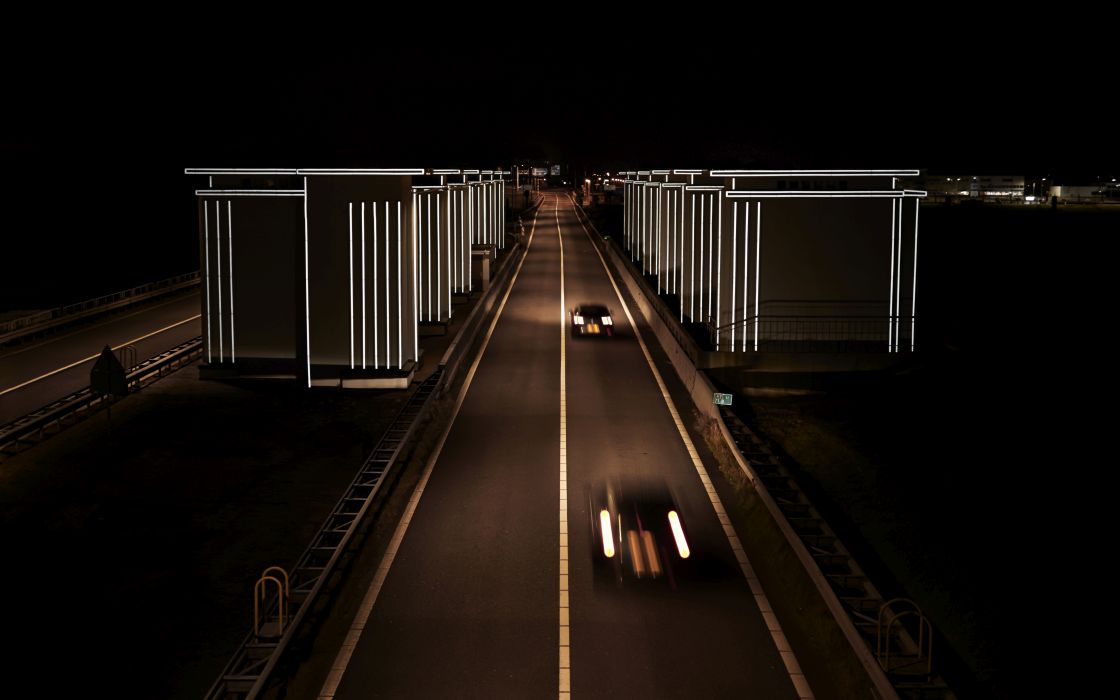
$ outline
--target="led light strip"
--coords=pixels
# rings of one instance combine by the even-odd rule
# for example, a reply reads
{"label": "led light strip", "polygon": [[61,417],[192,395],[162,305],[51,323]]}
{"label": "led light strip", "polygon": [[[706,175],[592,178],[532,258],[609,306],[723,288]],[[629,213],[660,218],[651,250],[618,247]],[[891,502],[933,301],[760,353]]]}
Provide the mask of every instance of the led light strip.
{"label": "led light strip", "polygon": [[[349,294],[348,298],[349,304],[349,333],[350,343],[349,348],[350,368],[354,369],[355,365],[354,340],[354,274],[353,239],[354,235],[353,214],[353,202],[349,202],[348,207],[349,221],[348,252]],[[363,202],[362,215],[362,223],[364,227],[364,204]]]}
{"label": "led light strip", "polygon": [[220,210],[221,212],[220,200],[216,204],[216,232],[217,280],[216,284],[218,305],[219,354],[219,362],[224,362],[224,354],[222,306],[222,271],[221,248],[221,225]]}
{"label": "led light strip", "polygon": [[[308,232],[309,228],[308,217],[308,201],[305,196],[303,201],[304,219],[304,260],[305,302],[305,345],[307,376],[307,387],[311,388],[311,377],[310,330],[309,291],[309,253]],[[304,180],[304,190],[306,193],[307,187],[307,178],[305,175]]]}
{"label": "led light strip", "polygon": [[892,199],[891,230],[890,276],[890,285],[888,299],[888,352],[892,352],[894,344],[893,339],[894,318],[895,274],[895,264],[896,214],[897,200]]}
{"label": "led light strip", "polygon": [[[510,295],[515,286],[535,233],[536,214],[533,223],[526,250],[513,274],[510,284],[497,308],[480,348],[467,373],[448,420],[425,465],[424,470],[408,502],[373,578],[361,602],[318,695],[318,700],[331,700],[336,696],[339,686],[363,632],[366,627],[375,604],[430,478],[431,474],[457,418],[492,336]],[[400,215],[400,202],[398,202],[398,220]]]}
{"label": "led light strip", "polygon": [[228,249],[229,275],[229,297],[230,319],[231,353],[231,361],[236,363],[235,326],[234,304],[233,289],[234,291],[233,277],[232,216],[231,200],[227,200],[227,231],[229,248]]}
{"label": "led light strip", "polygon": [[[209,249],[209,226],[208,201],[204,199],[204,257],[206,320],[207,362],[212,363],[212,351],[211,328],[210,321],[211,317],[210,296]],[[216,203],[216,207],[221,205]]]}
{"label": "led light strip", "polygon": [[913,284],[911,306],[911,352],[915,352],[916,310],[916,284],[918,249],[918,227],[919,205],[915,199],[914,241],[913,270]]}
{"label": "led light strip", "polygon": [[[592,240],[593,246],[629,322],[663,399],[720,523],[734,555],[749,586],[753,597],[800,700],[811,700],[815,697],[761,585],[750,563],[703,463],[674,404],[668,389],[657,367],[627,304],[622,295],[602,254]],[[589,239],[591,235],[581,218],[580,223]]]}
{"label": "led light strip", "polygon": [[756,215],[756,245],[755,268],[755,299],[756,311],[755,315],[754,350],[758,352],[759,336],[759,318],[761,310],[760,303],[760,250],[761,228],[761,202],[758,201]]}

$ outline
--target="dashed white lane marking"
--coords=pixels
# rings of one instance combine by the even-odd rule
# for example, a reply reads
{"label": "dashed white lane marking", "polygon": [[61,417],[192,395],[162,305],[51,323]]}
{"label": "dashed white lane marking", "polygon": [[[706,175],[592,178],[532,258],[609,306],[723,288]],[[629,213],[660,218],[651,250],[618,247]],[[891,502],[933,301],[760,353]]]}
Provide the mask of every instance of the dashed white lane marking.
{"label": "dashed white lane marking", "polygon": [[558,215],[559,197],[554,197],[554,210],[560,250],[560,384],[559,401],[560,405],[559,444],[559,694],[559,700],[571,700],[571,660],[569,579],[568,566],[568,520],[566,408],[566,341],[567,327],[564,274],[564,254],[562,236]]}
{"label": "dashed white lane marking", "polygon": [[629,321],[653,376],[702,483],[735,556],[746,579],[760,612],[798,695],[801,700],[813,700],[815,697],[789,644],[759,581],[732,526],[729,518],[676,408],[628,307],[602,255],[583,221],[576,215],[596,252]]}
{"label": "dashed white lane marking", "polygon": [[348,632],[342,643],[318,696],[322,700],[334,698],[340,683],[365,628],[374,605],[401,544],[428,481],[471,385],[478,366],[487,348],[494,330],[515,285],[533,239],[537,216],[535,215],[524,255],[518,264],[509,287],[505,293],[484,338],[481,347],[470,368],[458,395],[449,420],[425,466],[424,470],[380,563],[373,579],[365,594]]}
{"label": "dashed white lane marking", "polygon": [[[0,396],[72,368],[99,357],[101,352],[74,362],[19,384],[0,391]],[[200,318],[202,314],[198,314],[144,335],[124,342],[114,347],[113,351],[126,346],[146,339]]]}

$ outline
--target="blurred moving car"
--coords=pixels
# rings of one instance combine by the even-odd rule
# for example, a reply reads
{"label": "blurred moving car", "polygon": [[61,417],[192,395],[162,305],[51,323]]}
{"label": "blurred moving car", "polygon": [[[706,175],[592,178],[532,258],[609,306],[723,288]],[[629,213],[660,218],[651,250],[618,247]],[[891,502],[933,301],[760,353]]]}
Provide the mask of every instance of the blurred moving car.
{"label": "blurred moving car", "polygon": [[691,555],[687,534],[676,500],[666,483],[659,479],[628,477],[616,477],[591,487],[589,512],[591,523],[593,560],[599,572],[612,572],[618,583],[625,579],[648,580],[663,579],[675,588],[674,567],[678,567]]}
{"label": "blurred moving car", "polygon": [[613,320],[609,308],[601,304],[583,303],[575,307],[569,311],[569,317],[572,337],[595,336],[613,336]]}

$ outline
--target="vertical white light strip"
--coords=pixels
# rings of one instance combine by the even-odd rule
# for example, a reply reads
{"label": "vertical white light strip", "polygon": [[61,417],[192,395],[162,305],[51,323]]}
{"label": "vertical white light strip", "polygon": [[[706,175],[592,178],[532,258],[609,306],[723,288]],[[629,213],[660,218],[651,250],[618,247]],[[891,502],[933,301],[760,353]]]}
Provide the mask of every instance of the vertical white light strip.
{"label": "vertical white light strip", "polygon": [[[706,282],[704,276],[705,255],[704,236],[704,228],[706,197],[704,194],[699,194],[700,208],[699,218],[700,228],[700,248],[699,253],[700,263],[698,267],[700,279],[699,282],[699,305],[700,317],[699,321],[703,323],[704,310],[704,294]],[[697,318],[694,316],[692,320],[694,323],[698,322]]]}
{"label": "vertical white light strip", "polygon": [[559,604],[558,613],[559,635],[558,672],[559,700],[571,700],[571,654],[570,621],[568,521],[567,458],[566,411],[566,342],[567,330],[563,239],[558,216],[559,198],[556,198],[556,223],[560,248],[560,353],[559,492]]}
{"label": "vertical white light strip", "polygon": [[900,340],[900,325],[902,316],[901,307],[901,295],[903,263],[903,208],[904,200],[899,197],[898,204],[898,259],[897,263],[898,277],[898,283],[896,287],[895,314],[895,330],[894,334],[895,342],[895,352],[899,352]]}
{"label": "vertical white light strip", "polygon": [[661,283],[662,277],[660,266],[661,191],[659,186],[653,191],[651,208],[653,215],[652,228],[653,232],[651,242],[651,265],[653,275],[657,277],[657,292],[661,293]]}
{"label": "vertical white light strip", "polygon": [[229,246],[228,251],[229,275],[229,297],[230,319],[231,341],[231,361],[236,363],[235,332],[234,298],[233,269],[232,226],[232,217],[231,204],[232,200],[227,200],[227,229]]}
{"label": "vertical white light strip", "polygon": [[428,320],[433,320],[431,314],[431,279],[432,257],[439,261],[439,252],[432,256],[431,249],[431,193],[424,196],[424,216],[428,221],[427,229],[428,237]]}
{"label": "vertical white light strip", "polygon": [[[398,326],[397,331],[398,350],[397,361],[398,369],[403,368],[403,282],[402,278],[403,274],[402,255],[402,232],[398,225],[397,232],[397,321]],[[388,241],[388,231],[386,231],[386,237]]]}
{"label": "vertical white light strip", "polygon": [[[372,224],[371,236],[372,257],[371,266],[373,273],[373,298],[372,305],[374,317],[371,324],[373,328],[374,369],[379,368],[378,321],[379,317],[377,267],[377,245],[379,234],[376,201],[371,201],[370,219]],[[363,318],[363,369],[366,369],[366,330],[367,322],[365,310],[365,245],[366,239],[364,225],[364,208],[363,210],[362,253]],[[386,217],[385,230],[388,234],[388,217]]]}
{"label": "vertical white light strip", "polygon": [[750,203],[748,200],[744,209],[744,273],[743,296],[743,318],[742,349],[745,353],[747,349],[749,322],[749,283],[750,279],[749,266],[750,261],[749,252],[750,232],[749,228],[750,220]]}
{"label": "vertical white light strip", "polygon": [[731,283],[730,297],[729,298],[731,306],[729,315],[731,320],[730,327],[730,346],[732,351],[734,351],[735,345],[735,324],[737,316],[735,308],[736,296],[737,254],[737,218],[739,203],[733,201],[732,208],[732,250],[731,257],[732,267],[730,279]]}
{"label": "vertical white light strip", "polygon": [[690,320],[695,323],[695,281],[696,259],[696,202],[697,196],[693,194],[690,198],[691,206],[691,243],[689,251],[690,263]]}
{"label": "vertical white light strip", "polygon": [[756,310],[755,319],[754,350],[758,352],[759,330],[759,318],[761,309],[759,292],[760,274],[760,263],[761,213],[761,201],[757,202],[756,219],[756,242],[755,273],[755,300]]}
{"label": "vertical white light strip", "polygon": [[[414,191],[412,196],[413,218],[413,228],[416,229],[415,234],[416,256],[418,271],[418,277],[422,276],[424,267],[423,256],[423,235],[419,228],[423,225],[422,208],[422,196]],[[418,280],[416,285],[417,305],[417,323],[420,322],[423,309],[423,286]]]}
{"label": "vertical white light strip", "polygon": [[895,230],[897,201],[892,198],[891,241],[890,266],[890,284],[888,300],[888,353],[893,351],[894,286],[895,242],[896,233]]}
{"label": "vertical white light strip", "polygon": [[219,353],[219,362],[224,362],[223,325],[222,282],[221,234],[220,201],[216,201],[216,234],[217,278],[216,283],[218,307]]}
{"label": "vertical white light strip", "polygon": [[713,288],[712,283],[712,272],[713,262],[716,256],[712,256],[714,245],[713,239],[715,235],[714,224],[714,213],[717,202],[717,198],[714,194],[709,196],[712,201],[709,206],[708,215],[708,272],[707,276],[708,294],[707,318],[712,320],[712,307],[713,297],[718,291],[718,286]]}
{"label": "vertical white light strip", "polygon": [[683,268],[684,246],[684,238],[683,231],[685,223],[685,209],[684,205],[685,199],[685,191],[683,185],[679,192],[679,210],[680,214],[678,242],[679,240],[679,253],[678,262],[679,268],[677,284],[678,288],[677,292],[680,296],[681,300],[681,313],[683,321]]}
{"label": "vertical white light strip", "polygon": [[[414,318],[412,326],[414,331],[414,360],[419,359],[418,338],[418,311],[415,290],[418,285],[415,279],[417,274],[416,259],[415,253],[413,255],[413,275],[414,279],[413,283],[414,295]],[[413,223],[412,227],[413,249],[414,251],[417,237],[416,224],[417,214],[414,207],[412,214]],[[397,203],[397,222],[398,232],[401,232],[401,205],[399,200]]]}
{"label": "vertical white light strip", "polygon": [[[348,257],[349,262],[348,266],[349,278],[349,348],[350,368],[353,369],[355,364],[354,357],[354,279],[353,238],[354,233],[353,218],[353,202],[349,202],[348,210],[349,216]],[[362,214],[363,218],[362,223],[364,227],[364,202],[363,204]]]}
{"label": "vertical white light strip", "polygon": [[[205,290],[206,314],[207,363],[212,363],[211,318],[210,300],[211,294],[211,289],[209,269],[209,249],[208,245],[209,237],[209,228],[208,201],[204,200],[204,269],[206,286]],[[216,207],[220,207],[220,202],[216,202]]]}
{"label": "vertical white light strip", "polygon": [[310,332],[309,295],[309,273],[308,250],[308,214],[307,210],[308,202],[308,191],[307,182],[308,178],[304,176],[304,267],[305,289],[305,347],[307,366],[307,384],[309,389],[311,385],[311,379]]}
{"label": "vertical white light strip", "polygon": [[721,189],[714,198],[718,204],[717,210],[718,214],[717,219],[718,223],[716,236],[717,246],[716,271],[716,286],[715,290],[716,300],[716,314],[715,316],[716,336],[715,342],[717,351],[719,347],[720,332],[718,328],[722,325],[721,308],[720,304],[722,296],[721,276],[722,270],[722,214],[723,192]]}
{"label": "vertical white light strip", "polygon": [[[467,238],[469,246],[467,269],[469,285],[473,291],[473,245],[475,241],[474,222],[474,201],[472,188],[468,185],[466,194],[467,200],[467,219],[468,227]],[[463,180],[466,181],[466,176]]]}
{"label": "vertical white light strip", "polygon": [[915,197],[914,244],[913,267],[913,283],[911,305],[911,352],[915,352],[916,300],[916,284],[918,245],[918,228],[919,200]]}
{"label": "vertical white light strip", "polygon": [[[366,304],[367,296],[366,273],[366,255],[365,203],[363,200],[361,214],[360,264],[361,322],[361,362],[363,370],[367,368],[367,313]],[[371,201],[370,219],[373,225],[374,240],[376,240],[377,220],[376,201]]]}
{"label": "vertical white light strip", "polygon": [[[452,239],[451,228],[451,194],[448,190],[449,200],[446,212],[446,225],[444,228],[445,234],[444,251],[448,259],[448,269],[447,278],[448,284],[444,290],[445,295],[441,295],[441,299],[445,298],[448,303],[448,318],[451,314],[451,298],[452,286],[451,281],[453,265],[451,254]],[[437,205],[440,199],[437,195]],[[441,276],[441,282],[445,279]],[[444,210],[440,209],[441,215]]]}
{"label": "vertical white light strip", "polygon": [[[387,371],[393,361],[393,339],[392,335],[393,311],[393,300],[389,293],[389,243],[392,239],[389,230],[389,224],[385,223],[385,282],[385,337],[385,367]],[[401,236],[401,218],[399,213],[396,217],[396,235]],[[399,209],[401,205],[399,201],[396,205]]]}

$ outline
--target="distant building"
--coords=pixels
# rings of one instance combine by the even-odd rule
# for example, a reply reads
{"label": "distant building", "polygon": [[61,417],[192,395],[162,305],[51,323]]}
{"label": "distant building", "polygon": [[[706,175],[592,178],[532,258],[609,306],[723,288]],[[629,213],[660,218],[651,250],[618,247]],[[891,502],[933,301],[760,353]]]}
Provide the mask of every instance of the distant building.
{"label": "distant building", "polygon": [[1021,175],[983,175],[931,174],[927,173],[924,177],[924,186],[929,195],[930,201],[950,201],[963,199],[1021,203],[1025,201],[1025,190],[1026,178]]}

